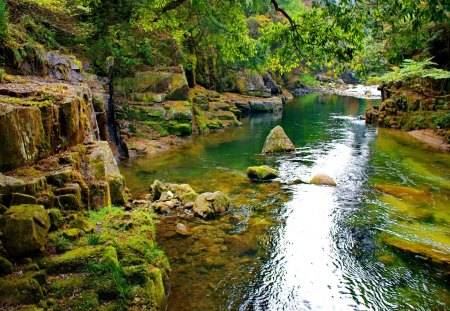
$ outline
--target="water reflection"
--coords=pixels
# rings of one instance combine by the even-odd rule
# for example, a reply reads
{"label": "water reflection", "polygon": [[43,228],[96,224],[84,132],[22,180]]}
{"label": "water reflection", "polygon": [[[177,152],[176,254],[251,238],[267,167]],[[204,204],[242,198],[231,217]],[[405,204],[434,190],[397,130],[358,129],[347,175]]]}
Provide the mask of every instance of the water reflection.
{"label": "water reflection", "polygon": [[[122,170],[131,189],[136,192],[146,192],[153,179],[190,184],[199,192],[221,190],[233,197],[233,207],[230,213],[216,220],[209,221],[181,218],[161,218],[157,230],[158,242],[172,260],[171,289],[167,310],[360,310],[428,309],[443,310],[450,302],[449,290],[440,267],[412,264],[401,257],[380,238],[380,232],[392,232],[392,224],[400,223],[389,208],[394,199],[384,203],[374,185],[402,183],[424,189],[431,194],[433,215],[439,223],[441,232],[448,224],[449,170],[448,157],[418,152],[417,143],[384,133],[365,126],[358,116],[363,113],[368,102],[364,100],[330,95],[308,95],[300,98],[286,105],[281,119],[278,115],[262,114],[243,121],[243,127],[194,138],[193,142],[178,149],[132,162]],[[298,148],[293,154],[265,156],[259,154],[269,130],[280,124]],[[268,164],[279,169],[281,177],[274,183],[250,183],[245,175],[245,168],[256,164]],[[306,181],[321,171],[336,179],[337,188],[297,184],[296,180]],[[174,229],[178,221],[190,226],[193,235],[186,237],[178,236]],[[404,168],[413,167],[413,171]]]}

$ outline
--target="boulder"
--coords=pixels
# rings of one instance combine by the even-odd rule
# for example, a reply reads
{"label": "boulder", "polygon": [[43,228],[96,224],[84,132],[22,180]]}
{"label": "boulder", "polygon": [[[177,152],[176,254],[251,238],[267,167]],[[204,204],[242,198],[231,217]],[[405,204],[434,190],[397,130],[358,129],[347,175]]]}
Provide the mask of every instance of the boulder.
{"label": "boulder", "polygon": [[[120,173],[118,166],[108,142],[104,141],[97,141],[89,155],[89,159],[88,170],[90,177],[101,182],[105,180],[108,184],[107,192],[109,192],[111,204],[123,205],[126,201],[125,184],[123,176]],[[106,204],[101,202],[101,199],[98,204]]]}
{"label": "boulder", "polygon": [[270,180],[278,177],[278,171],[266,165],[262,165],[264,166],[259,166],[249,167],[247,170],[247,175],[250,179],[255,180],[261,181]]}
{"label": "boulder", "polygon": [[35,197],[27,194],[19,193],[14,193],[12,194],[11,205],[34,204],[37,204],[37,201]]}
{"label": "boulder", "polygon": [[263,77],[264,85],[271,90],[271,94],[274,95],[281,94],[282,92],[282,91],[279,85],[275,82],[270,74],[271,73],[264,73]]}
{"label": "boulder", "polygon": [[177,223],[176,228],[175,226],[175,231],[179,234],[183,236],[187,236],[191,235],[191,234],[188,227],[185,225],[181,223]]}
{"label": "boulder", "polygon": [[257,73],[253,73],[248,70],[236,74],[236,82],[239,93],[251,96],[262,97],[271,97],[272,93],[270,88],[265,86],[263,78]]}
{"label": "boulder", "polygon": [[208,192],[209,193],[204,193],[198,196],[195,202],[193,209],[192,209],[195,214],[201,217],[206,218],[212,217],[219,214],[226,212],[229,208],[230,202],[229,198],[222,192],[216,192],[212,193]]}
{"label": "boulder", "polygon": [[277,126],[272,130],[267,137],[263,148],[262,153],[272,153],[281,152],[294,151],[295,147],[291,140],[288,137],[281,126]]}
{"label": "boulder", "polygon": [[40,249],[44,246],[47,240],[47,234],[51,225],[50,219],[44,207],[40,205],[17,205],[15,206],[11,206],[4,215],[3,235],[4,236],[3,240],[6,248],[11,256],[21,256]]}
{"label": "boulder", "polygon": [[7,194],[18,191],[24,191],[26,186],[25,182],[22,180],[9,176],[4,175],[0,173],[0,194]]}
{"label": "boulder", "polygon": [[[44,298],[41,286],[34,276],[38,272],[28,272],[23,275],[17,274],[12,274],[0,279],[0,300],[2,303],[2,307],[23,305],[37,303]],[[17,310],[13,308],[9,310]]]}
{"label": "boulder", "polygon": [[159,200],[161,196],[162,193],[167,191],[167,187],[160,181],[159,180],[155,180],[151,186],[150,188],[152,195],[153,200]]}
{"label": "boulder", "polygon": [[336,186],[336,182],[329,176],[325,174],[318,174],[314,176],[310,181],[311,184],[319,185]]}
{"label": "boulder", "polygon": [[277,97],[272,97],[272,98],[264,100],[253,100],[249,101],[249,104],[252,111],[257,112],[268,112],[281,111],[283,108],[283,103],[281,98]]}
{"label": "boulder", "polygon": [[78,229],[82,230],[86,233],[93,233],[95,228],[93,224],[80,215],[75,215],[72,221],[70,222],[69,227],[70,228],[74,229]]}

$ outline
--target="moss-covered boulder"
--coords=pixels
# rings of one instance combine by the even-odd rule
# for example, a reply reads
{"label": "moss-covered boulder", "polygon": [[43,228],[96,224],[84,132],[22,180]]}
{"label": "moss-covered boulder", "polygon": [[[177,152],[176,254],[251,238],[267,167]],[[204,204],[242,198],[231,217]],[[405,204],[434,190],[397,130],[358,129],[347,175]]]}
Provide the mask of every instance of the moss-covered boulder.
{"label": "moss-covered boulder", "polygon": [[336,186],[336,181],[335,183],[334,179],[327,175],[322,173],[314,176],[310,181],[311,184],[320,185],[332,186]]}
{"label": "moss-covered boulder", "polygon": [[218,191],[219,192],[210,193],[210,192],[199,195],[195,201],[194,207],[192,209],[195,214],[203,218],[209,218],[223,213],[227,211],[230,205],[230,201],[228,197],[223,193]]}
{"label": "moss-covered boulder", "polygon": [[11,205],[33,204],[36,204],[37,202],[36,198],[33,196],[27,194],[19,193],[13,193],[12,196],[11,201]]}
{"label": "moss-covered boulder", "polygon": [[272,153],[283,152],[294,151],[295,147],[291,140],[288,137],[281,126],[277,126],[271,130],[265,141],[262,153]]}
{"label": "moss-covered boulder", "polygon": [[1,256],[0,257],[0,276],[3,275],[12,273],[12,270],[13,266],[11,262],[7,259]]}
{"label": "moss-covered boulder", "polygon": [[51,225],[50,219],[45,209],[40,205],[19,205],[15,206],[11,206],[4,215],[3,226],[3,240],[6,248],[11,256],[21,256],[40,249],[44,246],[47,240],[47,234]]}
{"label": "moss-covered boulder", "polygon": [[154,200],[159,200],[160,197],[163,192],[167,191],[167,187],[160,181],[159,180],[155,180],[151,186],[150,189],[153,199]]}
{"label": "moss-covered boulder", "polygon": [[79,270],[86,269],[86,266],[91,262],[107,262],[117,267],[118,263],[117,253],[115,248],[111,246],[95,246],[91,247],[87,246],[68,251],[61,255],[49,258],[45,258],[41,264],[49,273],[71,272]]}
{"label": "moss-covered boulder", "polygon": [[264,181],[274,179],[278,177],[278,171],[266,165],[262,165],[264,166],[259,166],[249,167],[247,170],[247,175],[250,179],[260,181]]}
{"label": "moss-covered boulder", "polygon": [[30,304],[37,303],[43,298],[43,294],[39,281],[33,278],[34,272],[30,272],[23,275],[17,274],[19,275],[12,274],[2,278],[0,278],[0,299],[2,307],[24,305]]}
{"label": "moss-covered boulder", "polygon": [[74,215],[72,220],[71,220],[69,224],[69,228],[79,229],[85,232],[86,233],[93,233],[95,228],[93,224],[82,216],[80,215]]}

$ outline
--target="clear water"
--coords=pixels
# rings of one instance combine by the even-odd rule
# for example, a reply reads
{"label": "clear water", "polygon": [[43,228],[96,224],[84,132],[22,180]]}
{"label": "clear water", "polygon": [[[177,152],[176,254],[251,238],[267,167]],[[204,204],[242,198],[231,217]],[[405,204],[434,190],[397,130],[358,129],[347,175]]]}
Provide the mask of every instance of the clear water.
{"label": "clear water", "polygon": [[[330,95],[309,95],[295,99],[286,105],[282,115],[262,114],[243,120],[243,126],[218,133],[196,137],[190,142],[174,150],[124,163],[121,168],[129,186],[137,195],[146,193],[153,180],[191,184],[197,192],[220,190],[229,194],[234,202],[230,213],[214,220],[205,221],[188,217],[181,211],[173,217],[162,217],[157,228],[158,242],[168,255],[171,262],[170,287],[167,310],[448,310],[450,305],[450,204],[450,155],[432,151],[416,142],[405,133],[368,127],[358,118],[373,101]],[[298,149],[292,154],[265,156],[259,154],[269,131],[279,123]],[[280,178],[270,183],[252,183],[245,176],[246,167],[258,164],[268,164],[280,170]],[[322,172],[332,176],[337,182],[336,188],[299,184],[295,180],[308,181],[314,174]],[[188,226],[192,234],[187,237],[178,235],[174,230],[178,221]],[[409,188],[394,188],[401,185]]]}

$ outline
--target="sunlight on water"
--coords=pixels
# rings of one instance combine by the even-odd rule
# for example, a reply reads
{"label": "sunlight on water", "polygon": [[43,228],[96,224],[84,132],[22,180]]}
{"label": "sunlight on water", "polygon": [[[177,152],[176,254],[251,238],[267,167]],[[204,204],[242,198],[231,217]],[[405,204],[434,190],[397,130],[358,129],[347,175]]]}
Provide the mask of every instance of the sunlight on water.
{"label": "sunlight on water", "polygon": [[[450,291],[445,276],[445,267],[421,261],[426,255],[445,259],[449,254],[449,200],[450,160],[448,155],[432,153],[402,133],[366,127],[357,115],[364,113],[367,100],[329,95],[310,95],[296,99],[287,105],[282,115],[262,114],[243,120],[243,127],[194,138],[192,142],[175,150],[126,163],[121,167],[129,187],[136,193],[145,193],[154,179],[191,184],[197,192],[221,190],[231,196],[233,205],[230,213],[209,221],[180,217],[162,217],[157,228],[158,243],[169,256],[172,266],[168,310],[445,310],[450,303]],[[259,154],[268,132],[276,125],[281,125],[297,148],[292,154],[263,156]],[[244,176],[247,166],[266,164],[279,169],[280,177],[272,183],[252,183]],[[309,181],[316,173],[324,173],[335,179],[337,187],[317,186],[299,183]],[[174,228],[178,221],[186,224],[193,233],[187,237],[177,235]],[[418,252],[423,255],[417,256],[408,252]]]}

